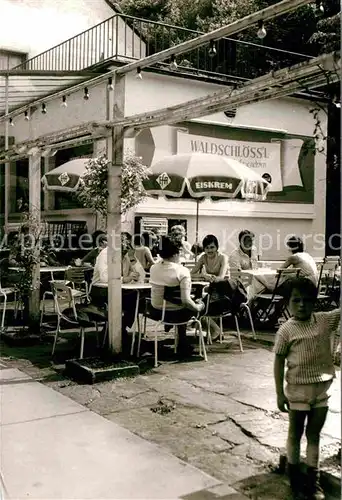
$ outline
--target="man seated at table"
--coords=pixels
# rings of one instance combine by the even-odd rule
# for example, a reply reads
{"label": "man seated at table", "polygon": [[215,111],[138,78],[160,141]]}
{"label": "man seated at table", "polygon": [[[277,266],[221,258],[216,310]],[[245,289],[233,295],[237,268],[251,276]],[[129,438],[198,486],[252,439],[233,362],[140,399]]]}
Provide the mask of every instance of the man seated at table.
{"label": "man seated at table", "polygon": [[[191,299],[191,280],[190,271],[180,263],[180,250],[179,245],[168,237],[162,237],[160,248],[160,256],[162,260],[151,267],[150,273],[151,295],[151,303],[150,316],[157,321],[161,319],[164,299],[166,299],[166,310],[165,321],[172,323],[187,322],[198,313],[204,309],[204,304],[201,300],[198,304]],[[187,342],[186,333],[186,324],[178,327],[178,334],[179,338],[178,347],[178,353],[181,355],[187,355],[192,353],[192,346]]]}
{"label": "man seated at table", "polygon": [[93,240],[93,249],[88,252],[82,259],[75,259],[75,266],[87,265],[94,266],[97,258],[99,254],[107,245],[107,234],[103,231],[99,230],[94,232],[92,236]]}
{"label": "man seated at table", "polygon": [[255,234],[248,230],[244,230],[239,233],[238,237],[239,243],[239,247],[232,252],[229,257],[229,267],[231,276],[238,273],[239,271],[243,270],[258,269],[257,260],[256,249],[254,244]]}

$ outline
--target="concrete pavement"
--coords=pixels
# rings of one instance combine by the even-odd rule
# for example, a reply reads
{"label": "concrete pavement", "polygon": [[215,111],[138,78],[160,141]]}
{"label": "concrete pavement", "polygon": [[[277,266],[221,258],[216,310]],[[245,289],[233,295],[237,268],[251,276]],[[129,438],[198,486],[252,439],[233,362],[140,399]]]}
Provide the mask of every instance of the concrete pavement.
{"label": "concrete pavement", "polygon": [[34,381],[31,377],[16,369],[7,369],[3,367],[1,371],[1,466],[2,486],[4,497],[10,499],[32,498],[37,499],[176,499],[204,489],[219,485],[219,481],[190,465],[171,455],[156,444],[152,444],[46,386]]}

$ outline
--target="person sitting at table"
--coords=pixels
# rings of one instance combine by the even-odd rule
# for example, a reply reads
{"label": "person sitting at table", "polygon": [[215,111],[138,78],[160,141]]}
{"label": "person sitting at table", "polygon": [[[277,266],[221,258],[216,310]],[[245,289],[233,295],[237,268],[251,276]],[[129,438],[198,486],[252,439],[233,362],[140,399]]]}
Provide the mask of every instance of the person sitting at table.
{"label": "person sitting at table", "polygon": [[239,233],[238,237],[239,243],[239,247],[232,252],[229,257],[229,268],[232,275],[242,270],[257,269],[257,259],[256,250],[254,244],[255,234],[248,230],[244,230]]}
{"label": "person sitting at table", "polygon": [[[151,318],[157,321],[161,319],[164,300],[167,296],[166,303],[166,311],[165,320],[170,323],[178,323],[182,321],[186,322],[203,310],[205,306],[202,301],[195,303],[191,297],[191,280],[190,271],[180,263],[180,249],[178,244],[169,237],[163,236],[161,240],[160,253],[161,261],[154,264],[151,268],[150,273],[151,295],[151,303],[150,314]],[[178,347],[178,353],[181,355],[189,355],[192,351],[192,346],[187,342],[186,333],[186,325],[178,326],[178,334],[179,338]]]}
{"label": "person sitting at table", "polygon": [[191,272],[192,276],[199,274],[207,281],[211,282],[223,280],[226,276],[228,271],[228,257],[219,251],[219,245],[217,237],[209,233],[203,240],[202,245],[204,252],[200,257]]}
{"label": "person sitting at table", "polygon": [[[319,275],[315,261],[310,254],[304,251],[304,244],[301,238],[296,236],[292,236],[286,241],[286,245],[291,254],[282,265],[279,266],[279,270],[292,268],[300,270],[300,275],[309,279],[317,286],[318,284]],[[283,295],[284,291],[285,283],[288,279],[293,278],[293,274],[281,276],[279,280],[274,276],[255,276],[249,288],[248,286],[248,295],[250,302],[254,296],[265,291],[273,292],[278,280],[277,291],[277,295]]]}
{"label": "person sitting at table", "polygon": [[180,251],[179,255],[182,262],[190,259],[194,256],[192,255],[190,242],[186,241],[186,232],[184,226],[180,225],[176,225],[171,228],[169,237],[173,241],[179,246]]}
{"label": "person sitting at table", "polygon": [[88,265],[94,266],[97,258],[99,254],[107,245],[107,234],[103,231],[99,230],[94,232],[92,236],[93,242],[93,249],[88,252],[82,259],[75,259],[75,266]]}
{"label": "person sitting at table", "polygon": [[145,245],[145,241],[141,235],[135,235],[133,240],[134,246],[134,252],[135,256],[141,264],[143,268],[146,272],[149,272],[150,267],[154,264],[154,260],[152,256],[152,254],[148,246]]}
{"label": "person sitting at table", "polygon": [[[90,291],[91,301],[94,305],[102,309],[108,304],[108,288],[99,285],[108,285],[108,264],[107,260],[108,252],[108,247],[105,247],[99,254],[95,263],[93,278]],[[135,267],[137,263],[136,259],[130,257],[129,252],[130,246],[128,240],[123,236],[121,244],[122,260],[122,270],[121,274],[123,283],[144,282],[144,272],[141,266]],[[122,323],[122,331],[126,332],[128,328],[132,327],[135,317],[135,306],[138,293],[134,290],[123,290],[122,297],[122,310],[123,314]]]}

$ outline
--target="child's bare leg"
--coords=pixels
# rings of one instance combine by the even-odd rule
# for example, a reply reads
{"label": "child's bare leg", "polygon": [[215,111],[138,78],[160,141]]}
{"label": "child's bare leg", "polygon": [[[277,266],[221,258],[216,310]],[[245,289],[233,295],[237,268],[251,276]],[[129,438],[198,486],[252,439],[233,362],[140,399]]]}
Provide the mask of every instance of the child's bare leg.
{"label": "child's bare leg", "polygon": [[306,411],[293,410],[289,410],[289,425],[287,443],[287,455],[288,463],[294,465],[300,463],[300,443],[304,430],[304,426],[307,413]]}
{"label": "child's bare leg", "polygon": [[308,414],[308,419],[306,428],[307,448],[307,465],[314,468],[318,468],[319,460],[319,450],[320,434],[326,420],[328,409],[327,407],[312,408]]}

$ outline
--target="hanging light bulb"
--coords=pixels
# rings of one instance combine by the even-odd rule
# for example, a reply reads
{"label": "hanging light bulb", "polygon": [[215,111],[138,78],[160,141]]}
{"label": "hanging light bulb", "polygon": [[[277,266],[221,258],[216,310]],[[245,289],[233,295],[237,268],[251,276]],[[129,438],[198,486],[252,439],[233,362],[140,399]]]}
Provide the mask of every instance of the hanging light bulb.
{"label": "hanging light bulb", "polygon": [[142,80],[143,76],[142,78],[141,68],[139,66],[137,69],[136,78]]}
{"label": "hanging light bulb", "polygon": [[84,98],[85,100],[89,100],[89,91],[87,87],[85,87],[84,92]]}
{"label": "hanging light bulb", "polygon": [[264,39],[266,37],[267,33],[266,28],[265,30],[264,24],[262,20],[261,19],[258,23],[258,27],[257,36],[259,39]]}
{"label": "hanging light bulb", "polygon": [[66,97],[65,94],[62,98],[62,102],[61,106],[66,108],[68,106]]}
{"label": "hanging light bulb", "polygon": [[173,55],[171,56],[170,69],[172,70],[176,70],[178,69],[178,65],[177,64],[175,55]]}
{"label": "hanging light bulb", "polygon": [[109,91],[113,91],[114,89],[113,81],[112,77],[109,77],[108,82],[107,88]]}
{"label": "hanging light bulb", "polygon": [[336,108],[340,109],[341,108],[341,104],[340,99],[338,95],[335,95],[333,99],[333,104],[334,104]]}
{"label": "hanging light bulb", "polygon": [[214,40],[210,40],[209,45],[208,55],[212,58],[216,56],[217,53],[215,45],[215,41]]}
{"label": "hanging light bulb", "polygon": [[47,113],[47,111],[45,103],[42,103],[42,113],[45,114]]}
{"label": "hanging light bulb", "polygon": [[321,13],[322,14],[324,14],[324,6],[322,1],[318,0],[316,0],[316,6],[315,10]]}
{"label": "hanging light bulb", "polygon": [[9,125],[13,127],[14,127],[14,123],[12,117],[10,117],[9,120]]}
{"label": "hanging light bulb", "polygon": [[28,112],[29,111],[25,111],[24,114],[25,118],[23,118],[27,121],[31,120],[30,119]]}

